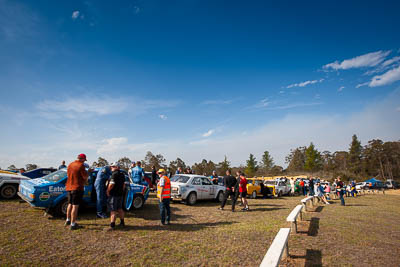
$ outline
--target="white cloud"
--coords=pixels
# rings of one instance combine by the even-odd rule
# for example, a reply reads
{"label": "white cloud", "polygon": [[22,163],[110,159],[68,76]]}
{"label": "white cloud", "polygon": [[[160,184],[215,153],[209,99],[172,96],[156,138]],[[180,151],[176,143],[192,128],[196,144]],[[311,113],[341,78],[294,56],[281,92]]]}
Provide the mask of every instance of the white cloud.
{"label": "white cloud", "polygon": [[201,104],[204,105],[225,105],[230,104],[235,101],[233,99],[229,99],[227,100],[207,100],[202,102]]}
{"label": "white cloud", "polygon": [[74,20],[78,19],[80,14],[80,11],[76,10],[77,11],[73,11],[72,14],[71,18]]}
{"label": "white cloud", "polygon": [[202,136],[205,137],[209,137],[216,131],[214,129],[210,129],[210,130],[203,134]]}
{"label": "white cloud", "polygon": [[385,58],[392,52],[390,51],[376,51],[378,52],[374,52],[362,55],[349,59],[343,60],[342,62],[336,61],[332,63],[324,65],[323,68],[325,69],[344,70],[354,68],[368,67],[372,67],[376,66],[385,60]]}
{"label": "white cloud", "polygon": [[104,115],[115,114],[120,113],[128,109],[128,104],[127,100],[120,98],[112,98],[107,96],[101,97],[79,96],[73,98],[69,97],[62,100],[45,100],[37,104],[36,107],[41,113],[43,116],[47,116],[49,118],[60,118],[58,117],[76,118],[80,116],[87,117],[93,115]]}
{"label": "white cloud", "polygon": [[255,105],[255,108],[264,108],[269,106],[270,104],[269,98],[265,98],[261,100],[260,101],[260,102]]}
{"label": "white cloud", "polygon": [[344,86],[342,86],[338,89],[338,92],[344,91],[342,90],[346,87]]}
{"label": "white cloud", "polygon": [[395,56],[397,57],[394,57],[383,62],[382,65],[382,66],[386,67],[384,66],[388,66],[392,64],[400,61],[400,56]]}
{"label": "white cloud", "polygon": [[322,78],[318,80],[310,80],[299,83],[289,84],[291,85],[286,86],[286,88],[300,87],[304,87],[308,85],[318,83],[318,82],[320,83],[324,81],[324,79]]}
{"label": "white cloud", "polygon": [[[75,97],[66,97],[62,100],[46,99],[36,105],[36,107],[42,117],[49,119],[55,119],[66,118],[73,119],[86,118],[94,116],[100,116],[118,114],[124,112],[128,112],[132,115],[136,115],[145,113],[149,110],[153,109],[174,107],[179,103],[175,101],[148,100],[130,97],[121,98],[104,95],[98,95],[88,94]],[[141,105],[131,105],[128,103],[141,103]]]}
{"label": "white cloud", "polygon": [[324,104],[321,102],[307,102],[301,103],[303,102],[299,102],[297,103],[292,103],[288,104],[276,105],[272,107],[270,107],[267,109],[274,110],[281,110],[297,108],[303,107],[316,106]]}
{"label": "white cloud", "polygon": [[362,110],[349,115],[334,115],[330,114],[322,115],[302,110],[293,112],[281,119],[274,120],[260,126],[256,125],[246,127],[246,135],[243,135],[243,130],[233,131],[216,136],[212,135],[208,138],[197,140],[198,136],[191,139],[165,139],[161,136],[157,142],[147,143],[140,140],[135,143],[130,143],[129,138],[136,139],[130,136],[106,138],[93,129],[89,135],[87,127],[74,128],[72,124],[64,129],[72,134],[80,132],[71,138],[65,138],[57,133],[50,139],[46,136],[50,143],[24,143],[24,141],[8,146],[4,143],[0,152],[0,166],[5,168],[11,164],[22,166],[27,163],[35,163],[41,166],[58,166],[60,161],[64,159],[68,162],[74,160],[79,153],[86,153],[91,163],[101,156],[110,161],[115,161],[121,157],[126,156],[133,160],[143,159],[147,151],[151,151],[156,154],[160,153],[169,161],[180,157],[188,164],[192,164],[204,158],[217,162],[222,161],[225,154],[234,166],[244,163],[250,152],[259,158],[265,150],[269,151],[277,164],[284,165],[285,156],[295,147],[307,145],[313,141],[319,151],[329,150],[333,152],[339,150],[347,150],[353,134],[357,135],[364,145],[369,140],[378,138],[385,141],[400,139],[400,108],[399,104],[400,89],[385,98],[378,102],[370,104]]}
{"label": "white cloud", "polygon": [[356,88],[361,88],[359,87],[365,86],[369,84],[369,82],[365,82],[365,83],[358,84],[357,83]]}
{"label": "white cloud", "polygon": [[369,83],[369,87],[374,87],[386,85],[390,84],[396,81],[400,80],[400,65],[399,67],[392,69],[381,75],[374,76],[372,79]]}
{"label": "white cloud", "polygon": [[103,140],[101,145],[98,147],[97,152],[99,154],[114,152],[121,149],[121,147],[122,147],[128,143],[128,139],[125,137],[114,137],[116,138],[111,138]]}
{"label": "white cloud", "polygon": [[165,121],[165,119],[166,121],[168,117],[165,115],[164,114],[160,114],[159,117],[160,119]]}

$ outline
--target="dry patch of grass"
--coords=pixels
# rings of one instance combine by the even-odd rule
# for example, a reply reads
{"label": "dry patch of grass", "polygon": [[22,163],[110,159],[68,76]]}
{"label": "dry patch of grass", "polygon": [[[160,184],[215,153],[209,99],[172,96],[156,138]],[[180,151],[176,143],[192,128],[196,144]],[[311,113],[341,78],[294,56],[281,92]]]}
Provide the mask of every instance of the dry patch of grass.
{"label": "dry patch of grass", "polygon": [[[281,227],[287,227],[286,218],[292,209],[299,204],[300,197],[286,197],[278,199],[263,199],[249,200],[251,212],[241,212],[239,206],[236,213],[231,212],[228,206],[226,211],[218,211],[218,202],[201,202],[192,207],[177,203],[172,204],[172,226],[159,226],[159,213],[157,201],[152,194],[142,210],[128,213],[126,220],[127,227],[113,232],[104,232],[110,223],[108,219],[95,219],[95,210],[80,210],[79,223],[84,227],[76,231],[71,231],[63,226],[64,220],[43,216],[43,210],[32,209],[27,203],[21,203],[17,200],[9,201],[0,201],[0,265],[90,265],[177,266],[183,265],[196,266],[258,266],[262,260],[274,237]],[[347,207],[340,207],[338,199],[331,205],[317,208],[316,211],[307,213],[305,222],[299,223],[299,234],[292,234],[289,239],[290,253],[291,257],[281,264],[294,266],[315,265],[385,265],[392,266],[400,264],[400,230],[398,222],[400,218],[400,196],[388,194],[379,194],[346,199]]]}
{"label": "dry patch of grass", "polygon": [[[232,213],[229,206],[225,211],[218,211],[219,204],[215,202],[201,202],[192,207],[179,203],[172,204],[172,226],[159,226],[159,213],[157,201],[152,194],[142,210],[128,213],[126,220],[127,227],[113,232],[104,232],[110,223],[108,219],[96,219],[94,210],[80,211],[79,222],[84,228],[72,232],[63,226],[64,220],[43,216],[43,210],[34,209],[18,200],[0,202],[0,265],[66,265],[71,264],[90,265],[94,264],[105,265],[115,264],[122,265],[146,266],[163,265],[169,266],[178,265],[235,265],[258,266],[266,251],[280,227],[285,226],[285,218],[301,198],[261,199],[249,200],[251,212],[241,212],[237,206],[237,212]],[[240,249],[245,253],[238,253]]]}
{"label": "dry patch of grass", "polygon": [[386,194],[365,195],[355,198],[346,198],[346,206],[342,207],[339,200],[335,200],[332,205],[326,206],[319,212],[309,212],[306,217],[307,221],[303,222],[299,229],[301,233],[295,236],[291,235],[289,243],[291,257],[281,264],[288,266],[313,266],[317,265],[334,266],[400,266],[400,227],[399,223],[400,217],[400,196],[390,193]]}

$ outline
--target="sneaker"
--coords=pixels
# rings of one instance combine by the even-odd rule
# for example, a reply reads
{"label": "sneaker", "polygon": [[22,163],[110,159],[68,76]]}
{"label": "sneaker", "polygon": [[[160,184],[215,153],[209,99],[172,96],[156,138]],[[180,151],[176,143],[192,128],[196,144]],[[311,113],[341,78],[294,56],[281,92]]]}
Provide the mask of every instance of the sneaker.
{"label": "sneaker", "polygon": [[165,222],[160,222],[160,226],[165,226]]}
{"label": "sneaker", "polygon": [[64,226],[68,226],[71,225],[71,221],[65,221]]}
{"label": "sneaker", "polygon": [[170,221],[168,221],[164,224],[169,225],[171,224]]}
{"label": "sneaker", "polygon": [[119,227],[125,227],[125,223],[120,222],[122,223],[118,224]]}
{"label": "sneaker", "polygon": [[248,210],[245,208],[240,209],[243,211],[244,211]]}
{"label": "sneaker", "polygon": [[224,210],[224,208],[220,208],[222,207],[218,208],[218,210]]}
{"label": "sneaker", "polygon": [[75,225],[71,225],[70,228],[70,230],[77,230],[78,229],[78,225],[76,222]]}
{"label": "sneaker", "polygon": [[96,217],[97,215],[97,219],[98,218],[104,219],[109,217],[105,214],[103,213],[97,213]]}

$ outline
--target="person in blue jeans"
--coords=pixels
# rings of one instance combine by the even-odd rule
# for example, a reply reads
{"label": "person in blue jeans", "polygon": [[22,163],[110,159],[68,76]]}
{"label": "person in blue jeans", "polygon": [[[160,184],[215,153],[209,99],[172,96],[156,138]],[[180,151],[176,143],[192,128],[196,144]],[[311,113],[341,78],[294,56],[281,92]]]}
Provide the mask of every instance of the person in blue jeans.
{"label": "person in blue jeans", "polygon": [[144,175],[144,171],[142,167],[141,169],[141,162],[139,161],[137,161],[135,167],[131,169],[131,174],[132,182],[136,184],[142,184],[144,180],[143,181]]}
{"label": "person in blue jeans", "polygon": [[338,176],[337,181],[337,185],[336,187],[338,192],[339,190],[340,201],[341,199],[341,205],[344,206],[345,206],[344,195],[345,191],[344,193],[344,185],[342,181],[341,182],[341,178],[342,177]]}
{"label": "person in blue jeans", "polygon": [[106,206],[107,197],[106,194],[106,181],[109,180],[112,174],[110,166],[105,166],[100,169],[98,173],[94,184],[97,196],[96,206],[97,212],[97,217],[100,218],[107,218],[107,216],[103,211],[103,207]]}

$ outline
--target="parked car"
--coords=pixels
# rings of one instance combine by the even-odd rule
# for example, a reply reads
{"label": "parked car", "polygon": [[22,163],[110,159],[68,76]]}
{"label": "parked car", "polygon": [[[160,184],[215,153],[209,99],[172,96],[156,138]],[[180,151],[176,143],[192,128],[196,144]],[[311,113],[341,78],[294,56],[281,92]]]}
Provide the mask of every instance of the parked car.
{"label": "parked car", "polygon": [[[24,180],[20,183],[18,195],[32,206],[45,209],[47,213],[52,215],[65,216],[68,204],[67,201],[67,193],[65,189],[65,185],[67,178],[67,169],[62,169],[41,178]],[[124,200],[124,208],[129,211],[132,207],[137,209],[142,208],[149,195],[149,190],[147,186],[140,185],[131,183],[126,172],[125,174],[126,178],[127,190]],[[94,182],[97,176],[99,170],[98,168],[91,172],[87,182],[84,188],[83,206],[91,207],[95,207],[97,198],[94,186]]]}
{"label": "parked car", "polygon": [[264,180],[259,178],[247,178],[247,183],[248,181],[247,188],[247,192],[251,197],[255,199],[258,196],[262,196],[261,189],[261,184],[264,184],[265,187],[268,187],[272,195],[275,196],[275,186],[273,185],[265,185],[264,182]]}
{"label": "parked car", "polygon": [[51,173],[56,171],[58,169],[52,168],[39,168],[29,171],[23,172],[21,175],[28,177],[32,179],[39,178],[47,175]]}
{"label": "parked car", "polygon": [[266,180],[264,183],[265,185],[270,186],[274,186],[275,193],[276,194],[274,195],[279,197],[283,195],[287,195],[290,193],[291,189],[291,188],[290,184],[285,183],[283,180],[277,179],[275,180]]}
{"label": "parked car", "polygon": [[366,182],[359,182],[357,183],[356,184],[356,190],[365,190],[369,189],[369,187]]}
{"label": "parked car", "polygon": [[399,188],[399,184],[395,181],[391,179],[388,179],[385,183],[386,188],[391,189],[395,189]]}
{"label": "parked car", "polygon": [[198,175],[182,174],[178,174],[171,177],[171,194],[173,200],[180,200],[185,201],[186,204],[190,205],[194,205],[198,200],[207,199],[213,199],[221,202],[223,199],[223,194],[225,190],[225,186],[217,185],[213,184],[210,178],[204,176]]}
{"label": "parked car", "polygon": [[0,174],[0,198],[5,199],[11,199],[17,196],[18,188],[19,185],[22,180],[29,180],[29,178],[16,173],[9,173],[3,172],[1,173]]}

